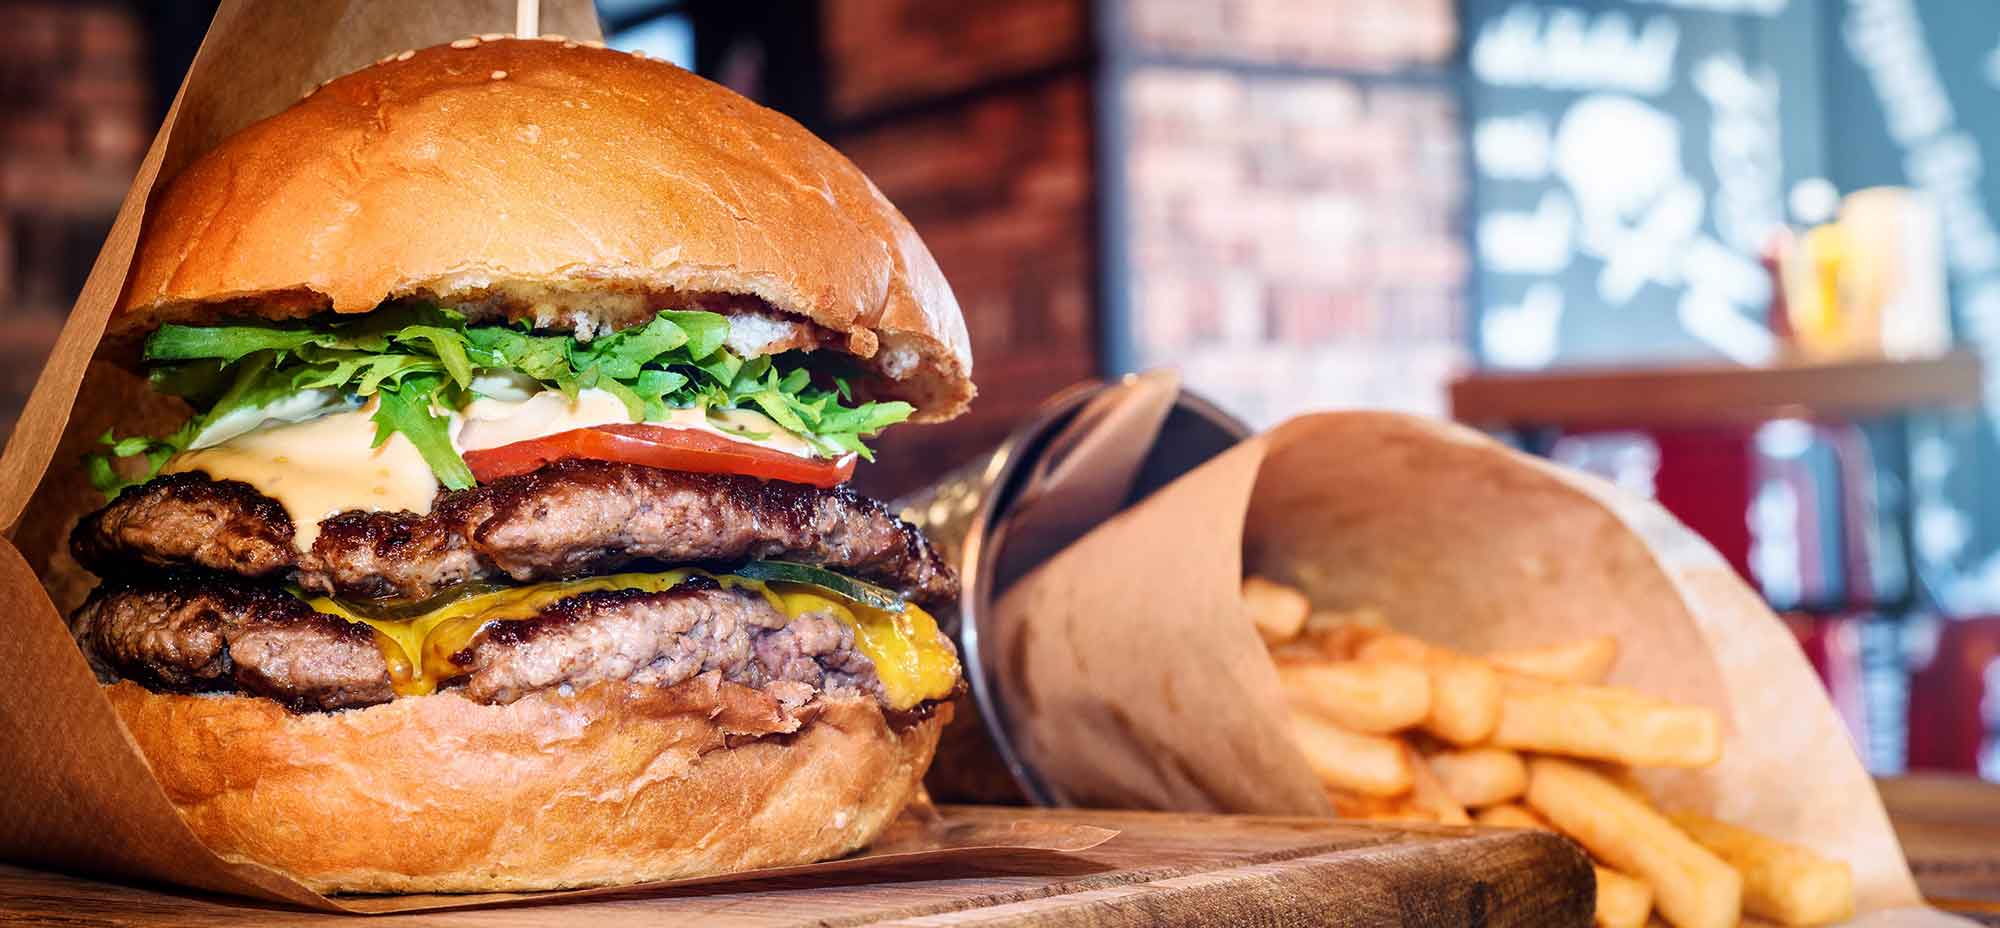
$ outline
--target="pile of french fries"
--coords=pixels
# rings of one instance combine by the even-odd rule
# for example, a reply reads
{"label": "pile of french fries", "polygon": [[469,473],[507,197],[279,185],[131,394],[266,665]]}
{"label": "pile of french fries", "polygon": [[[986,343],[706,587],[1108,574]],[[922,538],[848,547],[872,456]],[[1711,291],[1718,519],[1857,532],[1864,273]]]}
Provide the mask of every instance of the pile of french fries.
{"label": "pile of french fries", "polygon": [[1609,928],[1646,925],[1654,911],[1677,928],[1733,927],[1747,914],[1786,925],[1819,925],[1851,918],[1855,903],[1849,865],[1757,833],[1690,813],[1662,813],[1630,774],[1637,767],[1702,767],[1718,760],[1722,746],[1720,719],[1708,708],[1670,703],[1627,688],[1602,685],[1619,654],[1616,639],[1601,637],[1526,650],[1466,655],[1390,630],[1374,611],[1319,613],[1299,590],[1252,576],[1243,583],[1244,609],[1271,651],[1288,699],[1295,741],[1343,817],[1546,829],[1570,836],[1596,860],[1596,924]]}

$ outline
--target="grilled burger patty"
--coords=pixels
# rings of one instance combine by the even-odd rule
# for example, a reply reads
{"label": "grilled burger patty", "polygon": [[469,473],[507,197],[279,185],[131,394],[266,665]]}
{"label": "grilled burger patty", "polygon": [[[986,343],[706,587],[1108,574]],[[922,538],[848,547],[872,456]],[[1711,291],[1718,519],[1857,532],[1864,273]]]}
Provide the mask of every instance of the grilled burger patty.
{"label": "grilled burger patty", "polygon": [[[663,593],[632,590],[586,592],[554,602],[533,617],[490,623],[450,660],[465,672],[445,685],[478,702],[505,704],[540,690],[614,680],[667,687],[712,670],[731,682],[762,690],[789,708],[801,705],[820,692],[883,694],[875,668],[855,647],[852,629],[827,615],[808,614],[789,620],[755,592],[724,589],[698,575]],[[394,695],[387,666],[369,628],[318,612],[290,593],[215,575],[158,575],[135,584],[106,584],[71,618],[72,630],[101,676],[127,678],[153,689],[183,692],[231,690],[265,696],[299,710],[334,710],[388,702]]]}
{"label": "grilled burger patty", "polygon": [[843,487],[827,489],[727,475],[696,474],[594,460],[566,460],[527,474],[440,495],[429,514],[349,511],[326,519],[309,553],[293,548],[294,525],[282,506],[242,482],[213,480],[198,472],[168,475],[124,492],[115,502],[80,522],[70,540],[77,560],[101,576],[121,576],[133,565],[162,569],[201,568],[248,577],[285,576],[309,590],[346,597],[424,599],[465,580],[539,581],[607,573],[637,562],[689,563],[781,558],[815,564],[895,588],[919,603],[955,597],[957,578],[919,532],[875,501]]}
{"label": "grilled burger patty", "polygon": [[231,689],[270,697],[297,709],[328,709],[384,703],[394,696],[385,662],[369,628],[313,611],[301,600],[282,591],[211,578],[165,576],[146,586],[102,585],[71,618],[72,632],[100,675],[127,678],[153,689],[184,692]]}

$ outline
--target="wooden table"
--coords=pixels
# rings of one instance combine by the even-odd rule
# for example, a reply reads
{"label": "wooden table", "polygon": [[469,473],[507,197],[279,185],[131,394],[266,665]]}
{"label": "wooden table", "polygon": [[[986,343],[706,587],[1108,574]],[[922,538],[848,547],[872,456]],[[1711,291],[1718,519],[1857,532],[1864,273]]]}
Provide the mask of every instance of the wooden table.
{"label": "wooden table", "polygon": [[1923,893],[1936,905],[1990,924],[2000,925],[2000,786],[1961,776],[1920,775],[1879,780],[1881,793]]}
{"label": "wooden table", "polygon": [[[867,876],[738,885],[557,905],[383,916],[364,924],[444,926],[635,925],[711,924],[733,926],[892,924],[918,926],[1006,924],[1105,926],[1174,923],[1207,926],[1247,924],[1434,925],[1487,924],[1496,926],[1586,924],[1583,860],[1553,836],[1410,827],[1387,828],[1299,819],[1086,812],[1042,812],[1046,815],[1121,829],[1121,835],[1097,849],[1025,866],[874,872]],[[2000,786],[1957,777],[1921,776],[1882,780],[1882,793],[1925,895],[1943,907],[2000,926]],[[276,909],[167,889],[144,889],[0,866],[0,923],[157,926],[195,924],[315,925],[337,923],[344,917]],[[1016,816],[1020,810],[950,809],[952,815]]]}
{"label": "wooden table", "polygon": [[[1573,846],[1554,835],[1403,826],[1375,826],[1307,819],[1141,813],[1038,811],[1043,814],[1122,830],[1119,836],[1090,851],[1042,859],[1032,866],[898,872],[740,884],[566,904],[384,916],[347,924],[410,926],[679,925],[753,926],[887,924],[914,926],[989,924],[1049,926],[1238,925],[1587,926],[1591,918],[1591,877],[1585,860]],[[157,926],[189,924],[323,925],[354,917],[274,909],[169,890],[148,890],[0,866],[0,923]],[[1017,818],[1024,810],[958,807],[946,814]]]}

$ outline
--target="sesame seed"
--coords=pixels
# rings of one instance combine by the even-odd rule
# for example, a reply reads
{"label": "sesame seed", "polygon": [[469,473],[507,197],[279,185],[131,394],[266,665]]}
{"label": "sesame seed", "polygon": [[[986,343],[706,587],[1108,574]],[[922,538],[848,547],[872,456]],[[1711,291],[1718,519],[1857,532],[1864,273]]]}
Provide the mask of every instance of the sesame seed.
{"label": "sesame seed", "polygon": [[399,62],[411,60],[415,54],[415,50],[406,50],[395,56],[395,60]]}
{"label": "sesame seed", "polygon": [[587,47],[598,49],[602,49],[606,48],[606,44],[602,41],[598,40],[584,40],[581,44]]}
{"label": "sesame seed", "polygon": [[581,46],[575,41],[564,41],[561,45],[562,48],[567,49],[574,49]]}
{"label": "sesame seed", "polygon": [[645,51],[640,49],[634,49],[628,54],[637,59],[645,59],[648,57]]}
{"label": "sesame seed", "polygon": [[488,33],[477,36],[483,41],[495,41],[507,38],[509,37],[504,33]]}
{"label": "sesame seed", "polygon": [[545,33],[538,36],[539,40],[547,42],[566,42],[566,36],[558,34]]}
{"label": "sesame seed", "polygon": [[456,40],[450,43],[450,47],[457,49],[469,49],[475,47],[480,44],[480,40],[476,37],[468,37]]}
{"label": "sesame seed", "polygon": [[508,72],[504,70],[494,70],[490,76],[492,80],[500,80],[504,79],[508,76]]}

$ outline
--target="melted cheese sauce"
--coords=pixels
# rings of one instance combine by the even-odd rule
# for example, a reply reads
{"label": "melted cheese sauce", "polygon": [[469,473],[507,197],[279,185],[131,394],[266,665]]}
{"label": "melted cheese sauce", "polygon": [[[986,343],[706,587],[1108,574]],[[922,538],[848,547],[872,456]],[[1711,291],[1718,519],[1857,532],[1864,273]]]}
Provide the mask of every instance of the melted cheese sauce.
{"label": "melted cheese sauce", "polygon": [[[371,627],[390,670],[393,685],[400,695],[424,695],[434,692],[440,683],[464,673],[450,657],[470,645],[479,632],[493,622],[530,618],[561,599],[591,591],[635,589],[662,593],[699,571],[682,569],[656,573],[635,573],[542,584],[471,596],[412,619],[388,620],[360,616],[327,597],[307,601],[315,610]],[[710,575],[726,588],[755,590],[789,619],[822,612],[854,630],[856,648],[874,664],[891,707],[908,710],[926,700],[945,698],[956,686],[962,672],[956,654],[945,641],[932,616],[910,603],[900,613],[891,613],[846,600],[814,586],[788,583],[764,583],[730,575]]]}
{"label": "melted cheese sauce", "polygon": [[[239,480],[278,501],[292,518],[297,549],[309,551],[323,519],[347,510],[428,512],[440,484],[408,438],[395,432],[381,448],[373,448],[375,401],[365,406],[298,423],[260,428],[211,447],[185,452],[168,462],[162,472],[203,471],[216,480]],[[633,422],[624,404],[610,392],[588,388],[573,400],[558,391],[546,391],[520,401],[479,398],[451,416],[450,433],[459,452],[492,448],[582,428]],[[670,410],[668,419],[647,424],[701,431],[807,458],[819,453],[809,441],[785,430],[755,410],[704,410],[692,408]]]}
{"label": "melted cheese sauce", "polygon": [[413,444],[398,432],[378,448],[371,448],[375,431],[373,402],[356,410],[331,414],[309,421],[256,430],[212,447],[186,452],[169,461],[163,472],[203,471],[216,480],[240,480],[282,504],[295,525],[294,543],[301,551],[309,549],[324,518],[350,509],[427,512],[440,484]]}
{"label": "melted cheese sauce", "polygon": [[651,424],[710,432],[741,442],[753,444],[805,458],[817,457],[820,451],[804,438],[783,428],[763,413],[746,409],[710,409],[703,415],[700,409],[673,410],[668,420]]}

